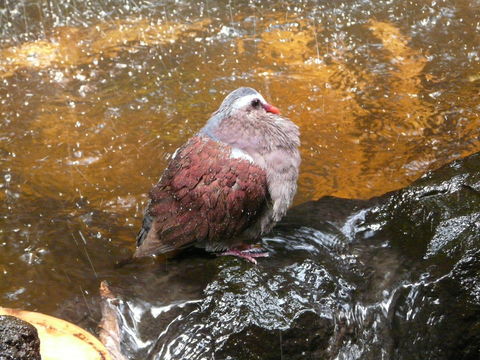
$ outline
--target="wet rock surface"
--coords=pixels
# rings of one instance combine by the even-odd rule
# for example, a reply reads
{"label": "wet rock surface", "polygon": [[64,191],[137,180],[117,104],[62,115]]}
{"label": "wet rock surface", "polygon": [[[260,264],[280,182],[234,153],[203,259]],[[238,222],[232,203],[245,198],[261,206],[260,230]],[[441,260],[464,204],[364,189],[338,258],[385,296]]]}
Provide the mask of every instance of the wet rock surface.
{"label": "wet rock surface", "polygon": [[480,154],[475,154],[426,175],[407,188],[365,201],[327,197],[295,207],[270,236],[263,240],[271,255],[256,266],[232,257],[215,257],[193,250],[165,263],[133,264],[121,269],[123,280],[113,282],[112,287],[117,296],[115,307],[121,333],[122,351],[128,358],[151,359],[420,359],[478,359],[480,348]]}
{"label": "wet rock surface", "polygon": [[0,360],[40,360],[40,341],[38,337],[37,331],[34,326],[13,316],[4,315],[0,315]]}

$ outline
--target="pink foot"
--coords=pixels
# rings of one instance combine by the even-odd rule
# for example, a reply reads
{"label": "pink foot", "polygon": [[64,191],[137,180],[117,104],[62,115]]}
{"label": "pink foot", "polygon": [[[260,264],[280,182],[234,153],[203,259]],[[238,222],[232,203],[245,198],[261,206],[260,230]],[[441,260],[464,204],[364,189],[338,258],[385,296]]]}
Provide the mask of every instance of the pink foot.
{"label": "pink foot", "polygon": [[254,264],[258,264],[255,258],[264,257],[268,257],[269,253],[264,250],[260,248],[252,247],[250,247],[244,250],[234,249],[232,249],[228,250],[220,254],[217,255],[220,256],[234,256],[242,258]]}

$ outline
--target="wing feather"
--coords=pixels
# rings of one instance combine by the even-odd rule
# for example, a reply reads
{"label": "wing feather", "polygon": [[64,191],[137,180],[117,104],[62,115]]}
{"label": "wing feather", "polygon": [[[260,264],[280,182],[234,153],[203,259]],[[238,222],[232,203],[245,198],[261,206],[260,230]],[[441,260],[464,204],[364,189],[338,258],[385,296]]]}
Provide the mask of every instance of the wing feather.
{"label": "wing feather", "polygon": [[265,171],[248,160],[231,157],[232,148],[203,136],[195,136],[181,148],[169,164],[158,184],[150,191],[150,202],[146,212],[142,228],[137,238],[137,250],[134,256],[144,256],[157,253],[163,253],[195,244],[217,249],[230,247],[244,232],[247,228],[257,221],[267,203],[268,194]]}

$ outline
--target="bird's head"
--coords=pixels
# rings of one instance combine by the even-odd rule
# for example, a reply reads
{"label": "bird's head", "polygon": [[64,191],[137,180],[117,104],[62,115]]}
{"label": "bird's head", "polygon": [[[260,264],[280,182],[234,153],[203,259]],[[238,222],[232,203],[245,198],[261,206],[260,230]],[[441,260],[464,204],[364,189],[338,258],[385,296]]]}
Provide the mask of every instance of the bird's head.
{"label": "bird's head", "polygon": [[249,127],[255,127],[262,128],[267,122],[277,117],[280,113],[279,109],[267,102],[261,94],[252,88],[246,87],[241,87],[228,94],[218,109],[214,112],[204,128],[201,131],[217,139],[222,130],[233,129],[237,136],[241,134],[243,130]]}
{"label": "bird's head", "polygon": [[244,116],[261,116],[266,114],[264,113],[280,114],[279,109],[272,105],[266,102],[262,95],[252,88],[246,87],[241,87],[232,92],[225,98],[217,112],[229,116],[243,117]]}

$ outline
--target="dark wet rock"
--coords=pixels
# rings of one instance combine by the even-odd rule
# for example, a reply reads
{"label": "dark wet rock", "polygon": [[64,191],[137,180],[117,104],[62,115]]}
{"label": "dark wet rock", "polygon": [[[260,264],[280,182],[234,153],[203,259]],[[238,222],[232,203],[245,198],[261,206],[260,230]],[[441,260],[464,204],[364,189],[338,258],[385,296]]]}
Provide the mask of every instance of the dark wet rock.
{"label": "dark wet rock", "polygon": [[112,287],[117,299],[116,310],[121,330],[122,352],[130,358],[147,359],[378,359],[478,359],[480,350],[480,154],[475,154],[426,175],[407,188],[369,200],[352,200],[329,197],[297,206],[263,243],[272,255],[255,266],[242,260],[226,257],[215,258],[197,251],[191,251],[165,263],[132,264],[121,270],[126,281],[114,283]]}
{"label": "dark wet rock", "polygon": [[13,316],[5,315],[0,315],[0,360],[37,360],[41,359],[40,352],[40,340],[39,340],[36,328],[30,324]]}
{"label": "dark wet rock", "polygon": [[266,359],[321,359],[327,357],[328,342],[333,334],[333,327],[331,322],[327,319],[320,317],[313,311],[307,311],[302,313],[284,330],[280,329],[276,332],[255,325],[248,327],[240,332],[230,336],[222,348],[217,352],[216,357],[221,359],[224,358],[257,359],[261,360]]}
{"label": "dark wet rock", "polygon": [[479,359],[480,353],[480,250],[467,251],[459,262],[455,264],[449,273],[439,278],[427,279],[417,284],[406,286],[399,290],[399,296],[395,308],[395,314],[392,320],[392,330],[396,347],[395,354],[398,358],[411,359]]}

